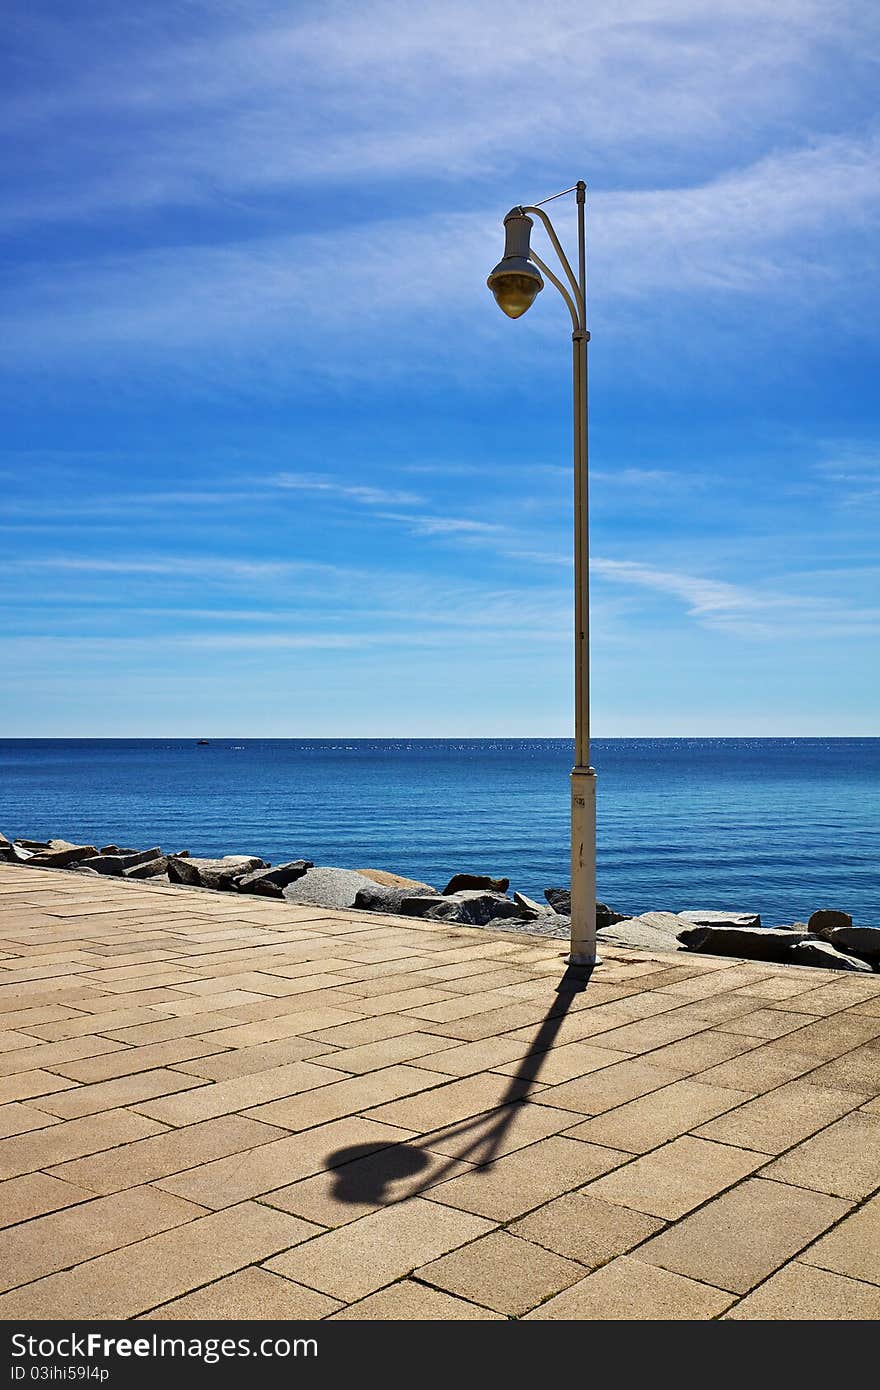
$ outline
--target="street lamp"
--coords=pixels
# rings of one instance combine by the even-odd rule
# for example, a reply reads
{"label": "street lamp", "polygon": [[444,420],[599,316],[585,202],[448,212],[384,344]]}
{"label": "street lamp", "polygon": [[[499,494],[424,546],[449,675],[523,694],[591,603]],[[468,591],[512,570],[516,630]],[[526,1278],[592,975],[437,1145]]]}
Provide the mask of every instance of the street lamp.
{"label": "street lamp", "polygon": [[[591,965],[597,963],[596,924],[596,772],[590,765],[589,676],[588,471],[587,402],[587,346],[590,336],[586,326],[585,216],[586,184],[580,181],[565,193],[576,192],[578,219],[578,275],[574,273],[548,216],[539,205],[513,208],[504,219],[506,240],[504,256],[486,281],[504,314],[516,319],[525,313],[543,287],[542,273],[558,289],[568,307],[572,319],[574,432],[575,688],[575,762],[571,777],[571,965]],[[529,246],[534,215],[543,223],[568,284],[558,277]]]}

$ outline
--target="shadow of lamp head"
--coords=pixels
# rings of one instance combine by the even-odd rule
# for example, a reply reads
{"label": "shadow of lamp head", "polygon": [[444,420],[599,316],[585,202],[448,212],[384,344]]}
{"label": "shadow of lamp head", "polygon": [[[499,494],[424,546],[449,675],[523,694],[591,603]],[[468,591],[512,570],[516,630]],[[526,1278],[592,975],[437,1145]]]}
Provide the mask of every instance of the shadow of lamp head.
{"label": "shadow of lamp head", "polygon": [[506,239],[504,256],[488,276],[487,283],[503,313],[514,319],[525,313],[543,288],[544,282],[537,268],[529,258],[530,234],[534,222],[519,208],[513,208],[504,219]]}
{"label": "shadow of lamp head", "polygon": [[418,1174],[429,1165],[429,1156],[420,1150],[403,1145],[397,1145],[378,1151],[371,1145],[358,1145],[336,1151],[330,1156],[326,1165],[334,1173],[333,1197],[340,1201],[350,1203],[380,1203],[389,1198],[391,1188],[395,1183]]}

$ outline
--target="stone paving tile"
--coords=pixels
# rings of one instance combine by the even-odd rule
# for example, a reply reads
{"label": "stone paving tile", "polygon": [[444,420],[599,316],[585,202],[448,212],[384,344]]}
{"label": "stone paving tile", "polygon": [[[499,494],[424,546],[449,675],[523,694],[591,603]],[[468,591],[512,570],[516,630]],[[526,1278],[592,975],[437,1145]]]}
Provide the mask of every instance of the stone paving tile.
{"label": "stone paving tile", "polygon": [[879,996],[875,982],[867,978],[839,978],[827,983],[820,983],[818,974],[814,979],[815,988],[800,993],[790,1005],[780,1003],[779,1008],[790,1007],[800,1012],[817,1015],[830,1015],[861,1004],[867,1000],[877,1000]]}
{"label": "stone paving tile", "polygon": [[[36,1037],[19,1032],[11,1031],[0,1035],[0,1054],[16,1051],[24,1048],[37,1041]],[[5,1059],[0,1055],[0,1064]]]}
{"label": "stone paving tile", "polygon": [[678,1073],[660,1068],[647,1059],[634,1058],[613,1064],[574,1080],[544,1089],[535,1098],[537,1103],[579,1112],[585,1115],[596,1115],[679,1080]]}
{"label": "stone paving tile", "polygon": [[495,1072],[509,1076],[518,1076],[537,1081],[544,1085],[557,1085],[569,1080],[573,1080],[617,1063],[629,1060],[629,1054],[594,1045],[584,1041],[577,1041],[546,1051],[527,1053],[520,1056],[518,1060],[492,1067]]}
{"label": "stone paving tile", "polygon": [[528,1100],[514,1102],[423,1135],[419,1139],[419,1146],[423,1149],[453,1157],[460,1157],[475,1163],[481,1163],[525,1147],[539,1140],[570,1129],[580,1118],[574,1113],[535,1104]]}
{"label": "stone paving tile", "polygon": [[432,1089],[378,1106],[368,1112],[371,1118],[421,1133],[447,1126],[511,1102],[532,1091],[532,1085],[527,1081],[521,1083],[514,1079],[487,1074],[453,1080],[435,1073],[435,1085]]}
{"label": "stone paving tile", "polygon": [[[386,1014],[372,1018],[366,1017],[324,1028],[303,1028],[302,1036],[339,1048],[352,1048],[413,1032],[415,1023],[412,1018],[397,1014]],[[444,1041],[442,1036],[437,1039],[437,1047],[443,1047]]]}
{"label": "stone paving tile", "polygon": [[336,1167],[268,1193],[260,1199],[274,1206],[329,1228],[341,1225],[408,1197],[424,1193],[437,1183],[473,1169],[473,1164],[426,1150],[422,1144],[399,1143],[389,1147],[360,1154],[360,1148],[369,1150],[369,1145],[351,1146],[351,1160]]}
{"label": "stone paving tile", "polygon": [[340,1307],[339,1301],[302,1286],[264,1269],[251,1267],[232,1274],[143,1315],[141,1320],[262,1320],[295,1321],[324,1319]]}
{"label": "stone paving tile", "polygon": [[43,1111],[27,1105],[14,1102],[8,1102],[0,1108],[0,1139],[19,1135],[59,1123],[58,1119]]}
{"label": "stone paving tile", "polygon": [[427,1054],[436,1052],[438,1044],[437,1036],[416,1032],[412,1032],[346,1049],[337,1049],[327,1054],[326,1065],[345,1072],[360,1074],[377,1070],[383,1067],[411,1060],[424,1058]]}
{"label": "stone paving tile", "polygon": [[734,1307],[725,1317],[730,1319],[775,1320],[833,1320],[846,1321],[859,1320],[876,1321],[880,1316],[880,1288],[815,1267],[800,1261],[793,1261]]}
{"label": "stone paving tile", "polygon": [[[518,1034],[512,1031],[526,1027],[526,1040],[530,1043],[541,1024],[542,1010],[519,1002],[509,1005],[465,1018],[443,1023],[430,1022],[430,1031],[453,1040],[466,1041],[476,1041],[508,1033],[518,1038]],[[420,1025],[424,1028],[427,1021],[420,1018]]]}
{"label": "stone paving tile", "polygon": [[248,1202],[196,1219],[187,1224],[85,1262],[64,1273],[50,1275],[0,1298],[0,1319],[34,1318],[69,1319],[128,1319],[308,1239],[318,1229],[282,1212]]}
{"label": "stone paving tile", "polygon": [[859,1105],[861,1097],[855,1092],[829,1089],[795,1080],[749,1101],[730,1113],[700,1126],[695,1132],[702,1137],[770,1154],[777,1154],[822,1129],[831,1122]]}
{"label": "stone paving tile", "polygon": [[[407,1065],[398,1065],[361,1076],[348,1077],[344,1080],[280,1100],[257,1106],[244,1112],[249,1116],[294,1131],[304,1130],[359,1112],[376,1119],[384,1118],[374,1113],[374,1107],[429,1089],[448,1079],[439,1074]],[[387,1124],[400,1124],[389,1118]]]}
{"label": "stone paving tile", "polygon": [[656,1218],[593,1197],[582,1191],[565,1193],[512,1224],[509,1228],[510,1232],[578,1262],[588,1268],[598,1267],[616,1256],[627,1252],[663,1228],[664,1223]]}
{"label": "stone paving tile", "polygon": [[675,1072],[678,1077],[692,1076],[718,1064],[742,1054],[750,1055],[759,1045],[759,1039],[725,1032],[717,1028],[712,1028],[707,1031],[669,1044],[644,1055],[644,1060],[655,1066]]}
{"label": "stone paving tile", "polygon": [[492,1232],[416,1270],[415,1277],[446,1292],[510,1316],[519,1316],[547,1298],[581,1279],[584,1272],[582,1265],[506,1232]]}
{"label": "stone paving tile", "polygon": [[846,1116],[786,1153],[763,1170],[765,1176],[784,1182],[854,1200],[862,1200],[880,1186],[880,1118],[858,1111]]}
{"label": "stone paving tile", "polygon": [[734,1057],[695,1074],[695,1078],[704,1083],[733,1089],[755,1095],[762,1094],[797,1078],[808,1079],[807,1075],[817,1067],[817,1059],[806,1053],[795,1052],[787,1049],[778,1050],[772,1042],[762,1047]]}
{"label": "stone paving tile", "polygon": [[587,1194],[668,1220],[675,1220],[755,1171],[761,1164],[761,1156],[753,1152],[688,1136],[684,1136],[600,1178],[589,1186]]}
{"label": "stone paving tile", "polygon": [[49,1170],[54,1176],[103,1194],[168,1177],[231,1155],[244,1155],[238,1161],[250,1161],[258,1148],[283,1136],[285,1131],[237,1115],[205,1121],[180,1129],[165,1130],[150,1137],[123,1143],[106,1151],[60,1163]]}
{"label": "stone paving tile", "polygon": [[180,1064],[211,1055],[223,1055],[215,1044],[195,1038],[173,1040],[140,1048],[130,1048],[101,1057],[56,1064],[53,1070],[60,1076],[86,1084],[93,1084],[158,1068],[171,1067],[180,1071]]}
{"label": "stone paving tile", "polygon": [[836,1058],[862,1044],[869,1042],[880,1035],[880,1019],[844,1012],[823,1018],[778,1040],[777,1046],[811,1054],[819,1062]]}
{"label": "stone paving tile", "polygon": [[527,1315],[528,1320],[702,1320],[715,1318],[731,1305],[731,1295],[684,1277],[642,1262],[635,1256],[620,1256]]}
{"label": "stone paving tile", "polygon": [[809,1014],[773,1008],[760,1009],[719,1022],[716,1026],[718,1031],[744,1035],[750,1037],[772,1039],[793,1033],[811,1023],[815,1023],[815,1017]]}
{"label": "stone paving tile", "polygon": [[43,1043],[32,1037],[23,1038],[23,1044],[9,1051],[0,1052],[0,1077],[36,1069],[53,1070],[57,1063],[122,1051],[123,1044],[103,1037],[88,1036],[57,1043]]}
{"label": "stone paving tile", "polygon": [[[875,1197],[844,1220],[833,1230],[800,1256],[801,1260],[842,1275],[880,1285],[880,1197]],[[815,1196],[811,1193],[808,1200],[815,1201]]]}
{"label": "stone paving tile", "polygon": [[449,1039],[434,1036],[433,1042],[435,1050],[423,1057],[422,1064],[446,1075],[464,1077],[488,1070],[507,1073],[505,1065],[512,1059],[517,1059],[513,1066],[513,1074],[518,1071],[526,1055],[526,1044],[504,1037],[488,1038],[468,1043],[457,1042],[450,1046]]}
{"label": "stone paving tile", "polygon": [[209,1033],[204,1040],[204,1054],[197,1056],[195,1060],[175,1063],[175,1069],[207,1080],[226,1081],[287,1065],[295,1061],[321,1059],[320,1066],[333,1067],[332,1056],[336,1050],[322,1043],[312,1042],[294,1036],[250,1047],[223,1051],[216,1051]]}
{"label": "stone paving tile", "polygon": [[602,1114],[578,1126],[573,1137],[635,1153],[643,1153],[695,1128],[701,1122],[733,1108],[749,1098],[746,1094],[728,1089],[706,1085],[694,1080],[682,1080]]}
{"label": "stone paving tile", "polygon": [[[316,1029],[331,1028],[335,1025],[353,1022],[360,1016],[352,1012],[327,1006],[318,1010],[310,1009],[303,1012],[293,1012],[264,1019],[243,1022],[228,1015],[217,1026],[215,1039],[221,1046],[238,1047],[250,1047],[291,1037],[311,1037]],[[134,1043],[158,1040],[158,1038],[136,1038],[124,1036],[122,1040]],[[198,1017],[198,1035],[205,1035],[205,1017]],[[188,1030],[192,1033],[192,1024],[187,1024]],[[157,1030],[166,1026],[159,1023]],[[179,1032],[184,1033],[184,1025]]]}
{"label": "stone paving tile", "polygon": [[[40,1098],[40,1108],[63,1119],[72,1119],[125,1106],[141,1108],[149,1105],[156,1096],[164,1098],[200,1085],[199,1080],[169,1069],[156,1069],[89,1085],[81,1085],[69,1090]],[[163,1103],[173,1104],[169,1099]]]}
{"label": "stone paving tile", "polygon": [[582,1186],[627,1160],[629,1155],[610,1148],[581,1143],[556,1135],[509,1154],[471,1172],[448,1180],[430,1190],[430,1200],[505,1222],[543,1204],[562,1193]]}
{"label": "stone paving tile", "polygon": [[0,1291],[5,1291],[185,1223],[205,1213],[203,1208],[150,1187],[136,1187],[125,1192],[98,1198],[41,1217],[6,1231],[3,1238],[3,1259],[0,1265]]}
{"label": "stone paving tile", "polygon": [[329,1123],[313,1130],[273,1140],[251,1151],[198,1164],[167,1178],[157,1180],[156,1185],[206,1207],[217,1209],[283,1189],[300,1179],[324,1172],[350,1160],[354,1150],[362,1154],[406,1141],[411,1137],[408,1132],[358,1117],[353,1117]]}
{"label": "stone paving tile", "polygon": [[198,1078],[185,1077],[188,1086],[198,1088],[185,1094],[137,1104],[138,1112],[168,1124],[184,1125],[253,1107],[326,1085],[345,1077],[345,1073],[304,1061],[297,1061],[282,1066],[220,1082],[201,1085]]}
{"label": "stone paving tile", "polygon": [[505,1320],[501,1315],[411,1280],[402,1280],[344,1308],[327,1320],[402,1321],[451,1320]]}
{"label": "stone paving tile", "polygon": [[123,1109],[53,1124],[47,1129],[0,1140],[0,1180],[48,1168],[63,1162],[161,1132],[164,1126],[127,1110]]}
{"label": "stone paving tile", "polygon": [[362,1298],[443,1254],[489,1232],[492,1224],[477,1216],[443,1207],[417,1197],[389,1207],[315,1238],[304,1245],[265,1262],[267,1268],[346,1302]]}
{"label": "stone paving tile", "polygon": [[761,1282],[847,1213],[847,1202],[756,1177],[740,1184],[640,1247],[639,1259],[741,1295]]}
{"label": "stone paving tile", "polygon": [[880,1048],[876,1041],[850,1051],[834,1060],[818,1067],[803,1078],[805,1082],[841,1090],[852,1090],[870,1097],[880,1095]]}
{"label": "stone paving tile", "polygon": [[0,1182],[0,1228],[8,1227],[93,1198],[95,1193],[44,1173],[34,1172]]}

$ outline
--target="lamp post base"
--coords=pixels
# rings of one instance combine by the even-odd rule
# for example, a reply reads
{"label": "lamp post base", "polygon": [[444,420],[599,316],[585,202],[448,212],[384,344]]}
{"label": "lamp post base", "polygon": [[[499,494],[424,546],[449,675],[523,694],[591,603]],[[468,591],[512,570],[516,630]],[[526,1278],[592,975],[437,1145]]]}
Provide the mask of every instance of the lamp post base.
{"label": "lamp post base", "polygon": [[576,965],[592,965],[597,963],[595,846],[596,842],[596,774],[594,768],[577,766],[571,772],[571,944],[570,963]]}

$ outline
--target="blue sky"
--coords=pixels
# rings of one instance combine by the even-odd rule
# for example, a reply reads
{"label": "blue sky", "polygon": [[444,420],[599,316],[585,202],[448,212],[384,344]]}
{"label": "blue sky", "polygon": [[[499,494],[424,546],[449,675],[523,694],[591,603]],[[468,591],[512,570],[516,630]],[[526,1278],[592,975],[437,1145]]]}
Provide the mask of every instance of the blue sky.
{"label": "blue sky", "polygon": [[[484,278],[501,253],[503,213],[584,179],[589,183],[593,691],[594,735],[877,734],[880,619],[880,397],[877,390],[880,9],[861,0],[666,0],[443,3],[156,0],[146,6],[11,0],[4,10],[3,135],[0,500],[0,727],[5,735],[567,735],[572,727],[570,353],[567,312],[551,286],[517,323],[498,313]],[[563,237],[574,235],[572,200],[550,205]]]}

